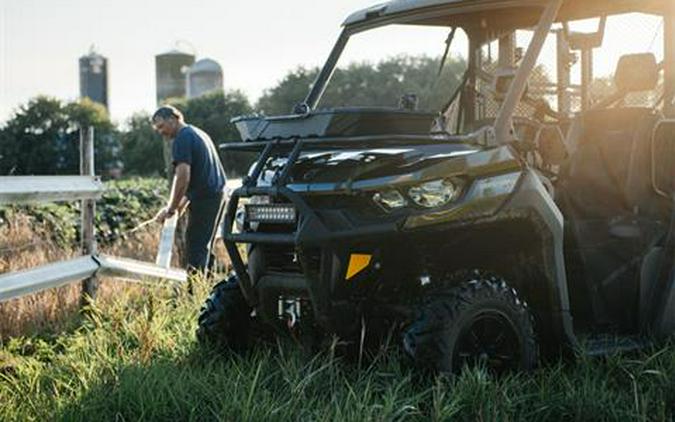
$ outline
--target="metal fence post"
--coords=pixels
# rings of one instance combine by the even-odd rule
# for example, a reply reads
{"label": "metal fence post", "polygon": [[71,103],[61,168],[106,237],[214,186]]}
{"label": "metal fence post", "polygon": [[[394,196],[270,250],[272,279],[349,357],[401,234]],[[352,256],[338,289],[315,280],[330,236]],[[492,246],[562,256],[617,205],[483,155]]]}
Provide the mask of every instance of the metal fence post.
{"label": "metal fence post", "polygon": [[[95,199],[82,200],[81,227],[81,237],[83,254],[88,255],[96,254],[97,250],[95,236]],[[94,128],[90,126],[85,131],[84,127],[80,129],[80,175],[95,176],[94,159]],[[86,304],[91,300],[95,299],[98,286],[97,278],[93,276],[84,280],[82,283],[81,304]]]}

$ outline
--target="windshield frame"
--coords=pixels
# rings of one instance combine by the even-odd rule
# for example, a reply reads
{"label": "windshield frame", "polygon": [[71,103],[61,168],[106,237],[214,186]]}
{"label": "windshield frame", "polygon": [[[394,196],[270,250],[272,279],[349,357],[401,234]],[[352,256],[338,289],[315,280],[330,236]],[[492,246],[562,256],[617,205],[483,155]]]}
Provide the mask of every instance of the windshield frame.
{"label": "windshield frame", "polygon": [[[513,82],[503,103],[494,126],[494,132],[497,142],[502,143],[511,141],[510,133],[511,120],[519,100],[525,89],[528,77],[535,65],[540,53],[547,35],[551,28],[564,0],[551,0],[547,6],[543,9],[535,31],[535,35],[527,49],[527,52],[521,65],[518,69]],[[373,23],[344,28],[306,98],[304,102],[295,107],[295,111],[300,114],[306,114],[316,109],[336,68],[337,64],[351,37],[356,34],[367,30],[381,27],[396,23],[406,23],[405,21],[419,20],[420,16],[416,15],[390,22],[377,24]],[[470,45],[474,44],[475,35],[466,30]]]}

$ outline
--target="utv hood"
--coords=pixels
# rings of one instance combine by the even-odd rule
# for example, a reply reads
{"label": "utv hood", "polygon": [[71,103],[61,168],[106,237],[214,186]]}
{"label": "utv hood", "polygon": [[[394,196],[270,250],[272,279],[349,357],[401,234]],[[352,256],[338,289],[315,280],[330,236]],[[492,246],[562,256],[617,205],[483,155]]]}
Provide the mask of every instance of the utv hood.
{"label": "utv hood", "polygon": [[[433,145],[387,148],[309,152],[299,156],[289,174],[288,183],[301,190],[312,190],[309,186],[318,187],[323,184],[332,184],[351,183],[368,180],[395,178],[399,176],[414,174],[425,168],[430,167],[437,163],[445,161],[449,158],[463,156],[476,152],[476,148],[465,144],[450,144],[440,145]],[[258,185],[269,185],[276,174],[284,168],[287,158],[283,157],[269,159],[258,181]]]}

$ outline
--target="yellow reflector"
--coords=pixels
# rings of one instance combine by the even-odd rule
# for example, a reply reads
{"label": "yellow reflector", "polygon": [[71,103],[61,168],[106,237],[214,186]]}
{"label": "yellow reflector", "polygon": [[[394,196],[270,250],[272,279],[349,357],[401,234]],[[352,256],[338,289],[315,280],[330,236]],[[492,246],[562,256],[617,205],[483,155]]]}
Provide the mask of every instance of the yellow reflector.
{"label": "yellow reflector", "polygon": [[346,278],[348,280],[350,279],[367,267],[370,263],[372,255],[364,254],[351,254],[347,271]]}

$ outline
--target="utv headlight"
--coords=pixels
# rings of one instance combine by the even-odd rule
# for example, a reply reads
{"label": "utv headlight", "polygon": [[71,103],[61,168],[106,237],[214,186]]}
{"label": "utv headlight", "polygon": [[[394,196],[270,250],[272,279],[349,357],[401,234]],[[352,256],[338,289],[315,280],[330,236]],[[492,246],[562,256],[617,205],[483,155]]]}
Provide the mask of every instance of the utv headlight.
{"label": "utv headlight", "polygon": [[393,189],[389,189],[384,191],[375,193],[373,196],[373,201],[384,208],[387,211],[403,207],[407,205],[407,201],[405,199],[397,190]]}
{"label": "utv headlight", "polygon": [[433,208],[442,206],[458,198],[461,192],[461,187],[458,182],[448,179],[440,179],[421,184],[410,188],[408,191],[408,195],[413,202],[418,205],[427,208]]}
{"label": "utv headlight", "polygon": [[483,199],[502,196],[511,193],[514,189],[521,175],[522,174],[518,172],[489,177],[477,180],[471,188],[467,195],[470,199]]}

